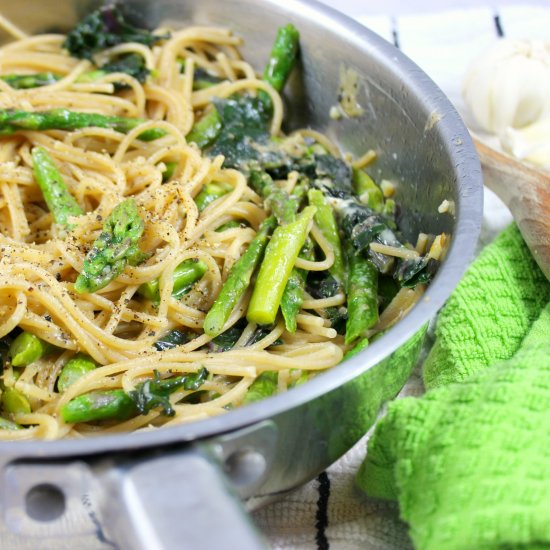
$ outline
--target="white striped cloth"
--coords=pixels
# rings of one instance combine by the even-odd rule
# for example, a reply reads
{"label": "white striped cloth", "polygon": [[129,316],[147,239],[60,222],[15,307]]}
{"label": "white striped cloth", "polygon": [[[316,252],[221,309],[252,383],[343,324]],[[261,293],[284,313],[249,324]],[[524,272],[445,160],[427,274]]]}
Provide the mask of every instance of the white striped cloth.
{"label": "white striped cloth", "polygon": [[[399,15],[364,15],[357,11],[367,7],[357,2],[344,2],[348,10],[357,20],[400,48],[423,69],[443,90],[455,105],[466,121],[470,123],[461,95],[461,83],[470,62],[500,36],[549,40],[550,8],[542,4],[510,4],[505,2],[479,7],[441,11],[446,5],[475,4],[465,0],[432,1],[432,11],[427,0],[423,0],[421,13],[409,13],[417,3],[408,3],[409,14]],[[411,547],[405,524],[400,522],[397,505],[368,499],[355,488],[354,477],[365,456],[367,436],[318,478],[278,502],[254,513],[254,519],[266,535],[273,549],[278,550],[405,550]],[[489,243],[512,219],[508,209],[490,191],[486,190],[481,245]],[[419,395],[423,388],[417,371],[401,395]],[[394,7],[399,5],[398,0],[387,0]],[[325,1],[338,8],[337,2]]]}

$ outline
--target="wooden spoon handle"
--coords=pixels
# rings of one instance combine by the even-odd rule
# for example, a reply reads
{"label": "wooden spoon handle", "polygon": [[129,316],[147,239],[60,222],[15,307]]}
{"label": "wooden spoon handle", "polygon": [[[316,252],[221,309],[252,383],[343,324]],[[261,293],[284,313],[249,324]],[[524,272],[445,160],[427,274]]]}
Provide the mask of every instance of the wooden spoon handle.
{"label": "wooden spoon handle", "polygon": [[508,155],[499,152],[491,148],[474,138],[474,142],[482,165],[485,184],[500,197],[510,210],[527,244],[539,266],[550,281],[550,175],[531,167],[527,166]]}

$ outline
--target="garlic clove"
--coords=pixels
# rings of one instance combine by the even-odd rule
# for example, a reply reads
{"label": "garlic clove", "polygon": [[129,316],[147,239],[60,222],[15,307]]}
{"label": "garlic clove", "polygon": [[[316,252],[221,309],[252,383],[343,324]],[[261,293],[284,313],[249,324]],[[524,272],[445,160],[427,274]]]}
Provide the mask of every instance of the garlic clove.
{"label": "garlic clove", "polygon": [[519,129],[508,127],[501,135],[501,144],[503,148],[515,157],[538,165],[544,167],[550,167],[550,116],[532,124]]}

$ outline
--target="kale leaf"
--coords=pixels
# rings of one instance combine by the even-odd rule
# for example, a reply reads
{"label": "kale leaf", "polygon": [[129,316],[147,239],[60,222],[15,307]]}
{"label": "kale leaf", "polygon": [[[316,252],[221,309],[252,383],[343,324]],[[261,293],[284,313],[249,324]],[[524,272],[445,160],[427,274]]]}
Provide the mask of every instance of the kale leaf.
{"label": "kale leaf", "polygon": [[73,30],[69,32],[63,45],[74,57],[91,60],[93,55],[105,49],[127,42],[136,42],[150,47],[161,40],[168,38],[168,35],[156,35],[145,29],[136,27],[129,22],[120,4],[111,4],[97,9],[84,18]]}
{"label": "kale leaf", "polygon": [[172,417],[175,413],[174,409],[168,397],[177,390],[182,388],[188,391],[197,391],[205,381],[208,375],[207,369],[203,367],[196,373],[164,379],[162,379],[158,371],[154,371],[154,378],[146,381],[136,387],[136,389],[128,393],[129,397],[133,400],[140,414],[146,414],[153,409],[159,407],[162,409],[162,414]]}

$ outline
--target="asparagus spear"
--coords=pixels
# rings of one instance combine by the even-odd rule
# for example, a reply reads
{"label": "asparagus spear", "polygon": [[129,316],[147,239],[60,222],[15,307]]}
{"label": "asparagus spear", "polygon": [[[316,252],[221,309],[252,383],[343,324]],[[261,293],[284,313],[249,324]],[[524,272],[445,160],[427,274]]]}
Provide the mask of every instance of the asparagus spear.
{"label": "asparagus spear", "polygon": [[9,354],[11,358],[11,364],[15,367],[25,367],[41,358],[43,356],[47,354],[52,348],[50,344],[42,340],[33,334],[25,331],[20,333],[10,345]]}
{"label": "asparagus spear", "polygon": [[240,223],[235,220],[232,220],[218,227],[215,231],[218,232],[222,232],[229,229],[241,227],[241,223]]}
{"label": "asparagus spear", "polygon": [[[275,90],[280,91],[283,89],[290,74],[295,64],[299,48],[299,40],[300,36],[298,31],[291,23],[279,28],[276,37],[270,56],[269,60],[264,70],[263,76],[263,80],[272,85]],[[269,102],[270,107],[272,102],[266,92],[260,91],[260,98],[265,102]]]}
{"label": "asparagus spear", "polygon": [[186,138],[188,142],[194,142],[201,149],[211,144],[218,136],[222,127],[222,121],[218,110],[214,107],[211,111],[196,122],[191,130],[187,135]]}
{"label": "asparagus spear", "polygon": [[40,73],[25,75],[11,74],[0,76],[0,79],[8,84],[15,89],[29,89],[53,84],[61,78],[60,76],[50,72],[46,72],[44,73]]}
{"label": "asparagus spear", "polygon": [[19,430],[24,428],[20,425],[3,417],[0,416],[0,430]]}
{"label": "asparagus spear", "polygon": [[[100,68],[85,72],[78,76],[75,82],[80,83],[88,83],[96,81],[110,73],[125,73],[137,79],[139,82],[144,83],[150,71],[146,67],[144,59],[141,55],[133,53],[123,55],[118,58],[103,65]],[[29,89],[53,84],[60,80],[62,76],[50,72],[25,75],[11,74],[0,76],[0,79],[7,83],[14,89]],[[115,89],[123,89],[125,84],[114,82]]]}
{"label": "asparagus spear", "polygon": [[348,318],[346,325],[345,343],[348,344],[365,335],[366,330],[375,325],[378,320],[378,296],[377,292],[378,272],[373,263],[356,252],[351,244],[347,241],[346,254],[348,266],[347,298]]}
{"label": "asparagus spear", "polygon": [[31,406],[26,396],[16,389],[11,387],[5,389],[2,394],[1,401],[2,399],[2,407],[3,411],[10,414],[29,413],[31,412]]}
{"label": "asparagus spear", "polygon": [[353,181],[356,194],[361,197],[367,194],[367,206],[377,212],[381,212],[384,207],[384,197],[382,191],[370,176],[362,170],[357,169],[353,169]]}
{"label": "asparagus spear", "polygon": [[[19,110],[5,109],[0,110],[0,135],[10,135],[19,130],[45,130],[56,129],[69,131],[89,127],[110,128],[122,133],[127,133],[146,120],[144,119],[102,115],[103,114],[77,112],[62,108],[39,112],[31,112]],[[165,129],[153,128],[144,131],[137,137],[143,141],[151,141],[166,135]]]}
{"label": "asparagus spear", "polygon": [[140,216],[134,199],[130,198],[124,201],[115,207],[105,222],[103,230],[94,243],[92,248],[84,261],[83,268],[74,285],[75,290],[80,293],[86,292],[91,293],[103,288],[122,273],[127,264],[134,266],[140,263],[146,259],[146,254],[139,249],[137,243],[143,232],[144,224]]}
{"label": "asparagus spear", "polygon": [[243,399],[243,404],[250,404],[250,403],[262,400],[272,395],[276,392],[278,383],[278,373],[274,371],[265,371],[259,375],[249,388]]}
{"label": "asparagus spear", "polygon": [[344,355],[343,360],[344,361],[353,357],[358,354],[369,346],[369,341],[367,338],[363,338],[351,349]]}
{"label": "asparagus spear", "polygon": [[79,396],[69,401],[61,410],[61,414],[65,422],[70,423],[88,422],[108,419],[125,420],[137,414],[137,409],[134,401],[127,393],[122,390],[99,390],[84,394]]}
{"label": "asparagus spear", "polygon": [[101,420],[125,420],[139,414],[146,414],[154,408],[161,407],[164,415],[174,416],[174,410],[169,400],[169,395],[180,388],[190,391],[198,390],[206,379],[208,372],[205,368],[201,368],[197,373],[161,380],[159,373],[155,370],[155,377],[138,385],[134,391],[127,393],[120,389],[116,390],[100,390],[81,395],[69,401],[61,410],[61,414],[65,422],[71,423],[90,422]]}
{"label": "asparagus spear", "polygon": [[276,217],[279,223],[283,225],[294,221],[296,213],[299,207],[304,189],[300,184],[290,196],[287,192],[276,185],[270,175],[265,172],[255,170],[250,173],[249,180],[250,186],[259,194],[263,197],[265,205]]}
{"label": "asparagus spear", "polygon": [[[172,296],[177,299],[188,293],[194,283],[200,279],[207,271],[207,265],[202,261],[194,259],[190,259],[184,261],[176,267],[173,273],[173,285]],[[158,303],[160,299],[159,288],[159,279],[144,283],[138,288],[138,293],[152,301]]]}
{"label": "asparagus spear", "polygon": [[211,203],[233,190],[232,186],[228,184],[211,182],[205,185],[199,194],[195,197],[195,201],[200,213]]}
{"label": "asparagus spear", "polygon": [[[285,326],[288,331],[294,333],[297,328],[297,323],[296,318],[302,305],[306,280],[308,271],[294,267],[292,270],[281,299],[281,310],[285,322]],[[314,260],[314,250],[313,243],[310,238],[307,238],[298,257],[308,260]]]}
{"label": "asparagus spear", "polygon": [[321,232],[330,244],[334,254],[334,263],[329,271],[334,278],[343,285],[345,278],[345,272],[341,242],[337,225],[333,210],[323,193],[316,189],[309,189],[308,194],[309,204],[317,208],[314,219]]}
{"label": "asparagus spear", "polygon": [[308,206],[300,214],[295,221],[284,226],[280,226],[275,230],[272,238],[266,249],[265,257],[261,265],[247,313],[247,319],[251,322],[255,322],[259,324],[269,324],[274,323],[284,290],[299,253],[306,239],[310,223],[316,211],[315,207]]}
{"label": "asparagus spear", "polygon": [[68,221],[68,217],[82,215],[84,212],[70,193],[63,180],[61,175],[52,159],[45,149],[38,147],[32,148],[33,169],[36,180],[41,190],[47,205],[56,223],[70,228]]}
{"label": "asparagus spear", "polygon": [[248,287],[252,276],[264,253],[270,233],[274,229],[276,222],[274,217],[268,217],[261,225],[256,235],[246,251],[232,267],[224,284],[216,300],[205,318],[203,328],[206,334],[210,336],[216,336],[221,333],[228,318],[239,299]]}
{"label": "asparagus spear", "polygon": [[[273,178],[264,172],[254,171],[250,177],[251,186],[264,197],[264,203],[275,215],[281,225],[287,224],[295,221],[302,197],[305,192],[305,187],[301,184],[297,185],[291,195],[273,183]],[[281,309],[287,330],[294,333],[296,329],[296,317],[303,301],[303,295],[307,273],[303,270],[293,268],[291,272],[281,298]],[[300,254],[303,258],[312,259],[313,253],[313,244],[308,239]]]}
{"label": "asparagus spear", "polygon": [[63,392],[70,386],[85,374],[95,369],[98,365],[91,357],[83,353],[79,353],[74,356],[63,366],[57,382],[58,391]]}
{"label": "asparagus spear", "polygon": [[172,178],[176,168],[178,166],[177,162],[170,161],[165,163],[166,167],[162,174],[162,179],[163,183],[167,182],[168,181]]}

